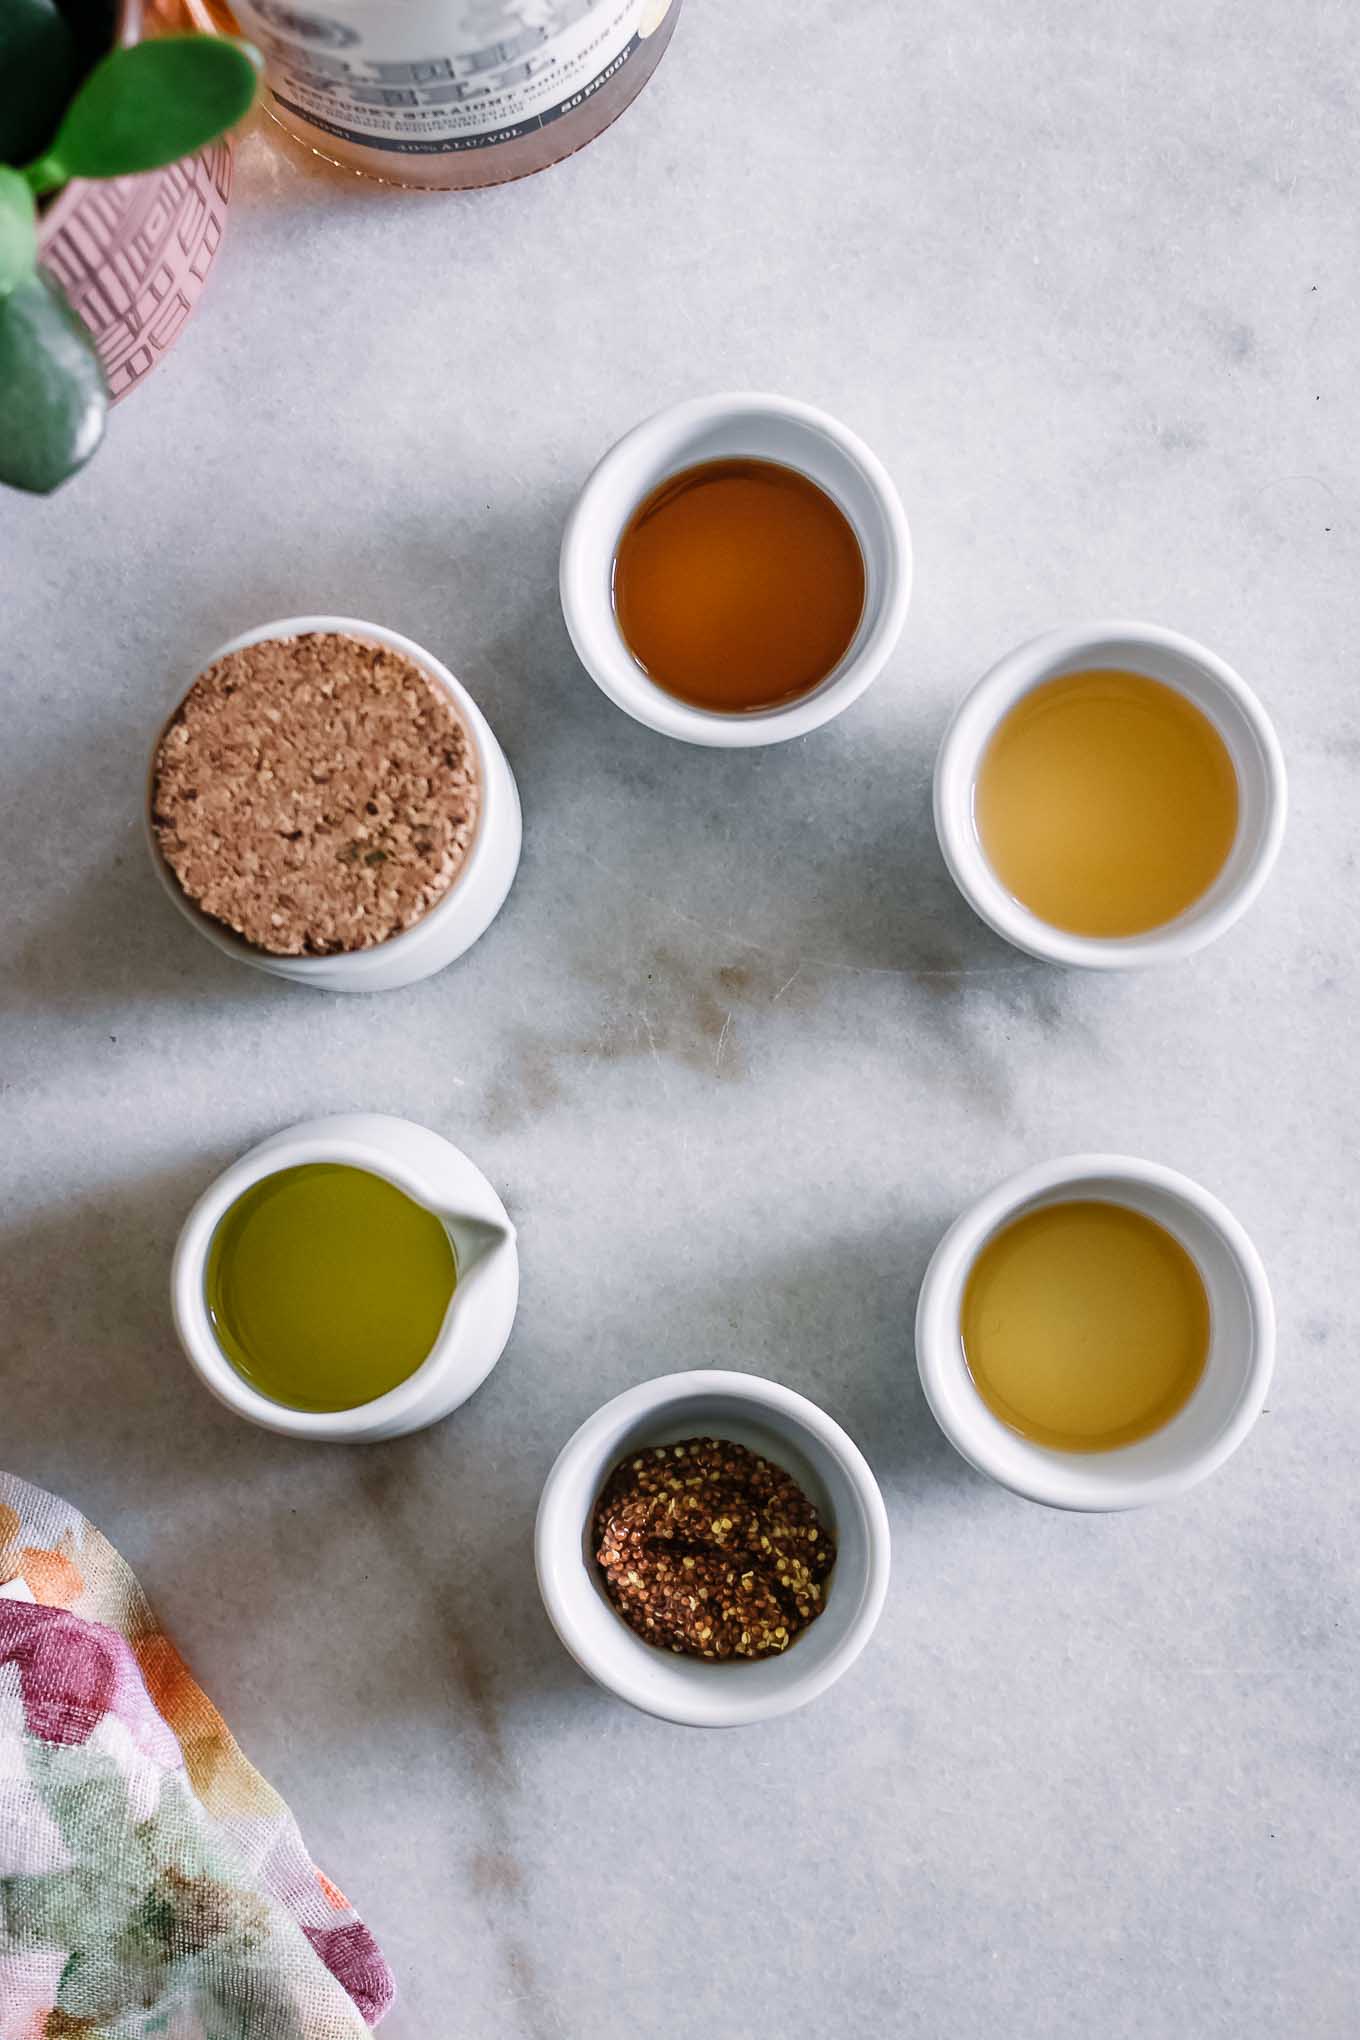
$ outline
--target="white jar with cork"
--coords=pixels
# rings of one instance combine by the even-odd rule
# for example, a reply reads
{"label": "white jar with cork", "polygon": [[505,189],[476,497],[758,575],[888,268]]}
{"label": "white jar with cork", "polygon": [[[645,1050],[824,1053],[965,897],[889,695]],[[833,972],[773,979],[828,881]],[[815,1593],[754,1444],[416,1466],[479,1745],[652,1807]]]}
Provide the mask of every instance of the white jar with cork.
{"label": "white jar with cork", "polygon": [[507,760],[483,713],[454,675],[419,644],[381,626],[343,617],[303,616],[257,626],[215,653],[158,735],[151,760],[145,814],[152,861],[173,902],[202,936],[234,959],[290,981],[334,991],[387,991],[428,977],[462,955],[486,931],[506,899],[519,864],[522,828],[518,791]]}

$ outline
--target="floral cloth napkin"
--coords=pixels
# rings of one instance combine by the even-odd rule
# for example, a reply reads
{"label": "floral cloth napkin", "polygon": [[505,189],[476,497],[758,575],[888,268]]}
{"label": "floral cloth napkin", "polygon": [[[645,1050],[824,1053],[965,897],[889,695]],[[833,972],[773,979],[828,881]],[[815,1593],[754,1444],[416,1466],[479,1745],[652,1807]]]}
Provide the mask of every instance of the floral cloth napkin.
{"label": "floral cloth napkin", "polygon": [[248,1762],[159,1625],[135,1577],[107,1540],[66,1502],[0,1472],[0,2040],[353,2040],[381,2018],[393,1998],[392,1977],[378,1947],[343,1895],[311,1862],[288,1807]]}

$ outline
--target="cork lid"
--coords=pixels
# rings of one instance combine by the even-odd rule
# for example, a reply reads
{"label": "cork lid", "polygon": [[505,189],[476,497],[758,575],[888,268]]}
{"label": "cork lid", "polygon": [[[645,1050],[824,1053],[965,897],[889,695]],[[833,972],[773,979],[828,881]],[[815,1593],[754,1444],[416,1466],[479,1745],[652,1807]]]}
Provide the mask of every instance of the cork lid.
{"label": "cork lid", "polygon": [[198,908],[260,950],[286,956],[335,954],[370,948],[413,926],[456,883],[474,839],[482,794],[477,748],[446,689],[406,655],[344,633],[318,632],[257,642],[217,660],[196,679],[160,739],[153,765],[151,807],[156,843],[184,893]]}

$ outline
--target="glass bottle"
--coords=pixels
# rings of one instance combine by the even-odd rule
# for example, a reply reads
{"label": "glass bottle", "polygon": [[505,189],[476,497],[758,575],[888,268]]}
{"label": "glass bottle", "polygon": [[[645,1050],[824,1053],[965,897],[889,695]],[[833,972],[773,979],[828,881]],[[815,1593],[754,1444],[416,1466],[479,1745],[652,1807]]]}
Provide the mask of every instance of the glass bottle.
{"label": "glass bottle", "polygon": [[240,28],[265,54],[269,109],[286,129],[316,153],[348,169],[387,181],[427,188],[464,188],[508,181],[547,167],[587,144],[623,111],[651,77],[669,41],[683,0],[300,0],[231,0]]}

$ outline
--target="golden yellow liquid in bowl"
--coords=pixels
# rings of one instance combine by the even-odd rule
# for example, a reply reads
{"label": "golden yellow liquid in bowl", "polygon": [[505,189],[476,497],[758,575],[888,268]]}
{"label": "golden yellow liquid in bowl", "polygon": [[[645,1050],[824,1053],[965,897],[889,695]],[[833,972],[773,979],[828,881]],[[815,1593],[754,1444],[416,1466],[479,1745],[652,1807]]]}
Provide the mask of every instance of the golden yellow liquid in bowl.
{"label": "golden yellow liquid in bowl", "polygon": [[433,1348],[456,1286],[456,1264],[450,1236],[438,1218],[381,1176],[343,1164],[310,1164],[282,1170],[251,1187],[223,1214],[210,1243],[205,1280],[205,1300],[218,1342],[239,1373],[258,1391],[283,1406],[333,1413],[373,1401],[411,1376]]}
{"label": "golden yellow liquid in bowl", "polygon": [[1040,1207],[1003,1226],[981,1249],[965,1286],[960,1326],[965,1358],[979,1396],[1005,1425],[1032,1442],[1069,1452],[1093,1452],[1131,1444],[1164,1427],[1186,1404],[1203,1374],[1210,1338],[1210,1309],[1204,1284],[1193,1258],[1163,1226],[1126,1206],[1100,1201],[1072,1201]]}
{"label": "golden yellow liquid in bowl", "polygon": [[1227,746],[1210,719],[1180,691],[1136,672],[1095,668],[1046,681],[1020,699],[998,726],[982,758],[974,794],[975,825],[984,854],[1001,883],[1022,906],[1056,929],[1106,940],[1143,934],[1177,918],[1208,890],[1227,861],[1238,828],[1238,780]]}

